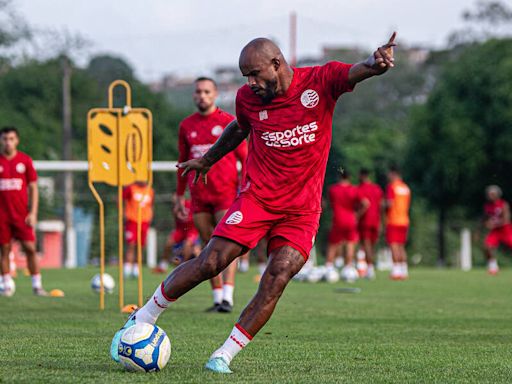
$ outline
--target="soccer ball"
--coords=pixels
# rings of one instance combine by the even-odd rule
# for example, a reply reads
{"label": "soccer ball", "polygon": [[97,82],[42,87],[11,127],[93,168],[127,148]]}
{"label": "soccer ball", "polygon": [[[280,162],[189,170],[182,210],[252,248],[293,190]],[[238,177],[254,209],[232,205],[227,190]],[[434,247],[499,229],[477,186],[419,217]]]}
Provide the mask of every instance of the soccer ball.
{"label": "soccer ball", "polygon": [[320,281],[323,277],[325,274],[326,270],[324,266],[318,266],[320,267],[315,267],[310,270],[307,276],[306,281],[310,283],[316,283]]}
{"label": "soccer ball", "polygon": [[332,268],[327,268],[327,269],[324,276],[325,281],[329,283],[335,283],[339,281],[340,277],[340,276],[336,269]]}
{"label": "soccer ball", "polygon": [[[8,296],[13,296],[16,290],[16,285],[13,279],[10,280],[9,288],[9,292]],[[2,278],[0,281],[0,293],[3,294],[5,293],[6,287]]]}
{"label": "soccer ball", "polygon": [[300,271],[293,277],[293,280],[298,281],[306,281],[309,274],[314,267],[310,260],[308,260],[304,265]]}
{"label": "soccer ball", "polygon": [[351,265],[346,265],[341,271],[341,279],[349,283],[353,283],[357,280],[359,276],[357,270]]}
{"label": "soccer ball", "polygon": [[139,323],[128,328],[121,337],[118,348],[120,362],[126,370],[131,371],[154,372],[163,369],[169,360],[171,352],[171,343],[165,332],[158,326],[146,323]]}
{"label": "soccer ball", "polygon": [[[112,276],[104,272],[103,276],[103,280],[104,288],[105,292],[110,294],[113,293],[115,286],[115,282]],[[100,275],[99,273],[95,275],[94,275],[92,279],[91,280],[91,286],[92,290],[99,294],[100,290]]]}

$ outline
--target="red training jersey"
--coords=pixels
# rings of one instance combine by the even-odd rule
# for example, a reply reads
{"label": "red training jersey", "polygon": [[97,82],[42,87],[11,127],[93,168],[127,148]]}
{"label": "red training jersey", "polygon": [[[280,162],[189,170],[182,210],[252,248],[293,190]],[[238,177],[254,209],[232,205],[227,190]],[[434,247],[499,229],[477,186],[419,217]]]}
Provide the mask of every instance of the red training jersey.
{"label": "red training jersey", "polygon": [[361,200],[358,188],[348,183],[339,183],[332,185],[329,189],[329,199],[333,215],[333,227],[342,228],[350,228],[355,229],[357,225],[356,213],[357,207]]}
{"label": "red training jersey", "polygon": [[359,223],[360,227],[370,227],[372,228],[379,227],[380,221],[380,211],[382,202],[383,192],[380,186],[372,182],[366,181],[358,185],[359,193],[361,198],[366,198],[370,204],[368,208],[365,212],[361,217]]}
{"label": "red training jersey", "polygon": [[338,62],[330,62],[322,66],[299,68],[293,68],[293,79],[285,94],[277,96],[269,104],[264,104],[259,96],[254,93],[247,84],[239,89],[236,100],[237,120],[241,127],[250,130],[249,150],[246,172],[246,181],[242,189],[242,193],[255,200],[265,207],[268,211],[301,214],[320,213],[322,191],[332,134],[332,118],[337,99],[341,94],[353,90],[347,79],[351,65]]}
{"label": "red training jersey", "polygon": [[408,186],[401,180],[396,180],[390,183],[389,183],[386,189],[386,198],[391,204],[391,206],[387,208],[386,217],[386,224],[396,226],[408,226],[410,221],[409,218],[409,211],[411,196],[411,192]]}
{"label": "red training jersey", "polygon": [[154,189],[146,185],[139,185],[135,183],[128,186],[123,189],[123,199],[125,202],[125,216],[127,220],[138,222],[138,210],[140,204],[141,212],[141,222],[148,223],[153,219]]}
{"label": "red training jersey", "polygon": [[18,151],[13,158],[7,159],[4,155],[0,154],[0,220],[24,221],[29,212],[28,201],[28,192],[27,187],[29,183],[37,181],[37,174],[34,168],[32,160],[28,155],[22,152]]}
{"label": "red training jersey", "polygon": [[[245,139],[236,149],[225,156],[215,164],[211,168],[207,175],[207,185],[200,178],[196,185],[192,183],[196,172],[190,172],[186,177],[182,177],[183,169],[178,169],[177,195],[182,196],[186,190],[187,176],[192,199],[195,199],[210,195],[223,195],[235,197],[238,191],[239,181],[238,171],[236,165],[238,159],[244,168],[247,155],[247,144]],[[234,116],[218,108],[212,113],[205,116],[197,112],[184,119],[181,123],[179,129],[179,163],[189,160],[202,157],[218,139],[227,125],[234,120]]]}
{"label": "red training jersey", "polygon": [[[487,202],[484,206],[484,212],[487,220],[491,220],[492,223],[495,224],[502,222],[506,201],[502,199],[498,199],[493,202]],[[497,227],[495,228],[506,226],[506,223]]]}

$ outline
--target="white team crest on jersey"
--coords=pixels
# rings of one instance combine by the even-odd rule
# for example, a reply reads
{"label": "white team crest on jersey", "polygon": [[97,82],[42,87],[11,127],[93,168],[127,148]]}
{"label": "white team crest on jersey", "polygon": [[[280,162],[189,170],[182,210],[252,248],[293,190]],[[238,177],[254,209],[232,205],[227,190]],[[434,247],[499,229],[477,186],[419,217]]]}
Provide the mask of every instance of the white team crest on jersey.
{"label": "white team crest on jersey", "polygon": [[191,138],[196,138],[197,136],[197,132],[193,131],[192,130],[191,135],[190,133]]}
{"label": "white team crest on jersey", "polygon": [[268,114],[267,110],[263,110],[259,112],[259,120],[262,121],[268,119]]}
{"label": "white team crest on jersey", "polygon": [[220,136],[222,134],[223,130],[223,128],[219,125],[212,127],[211,135],[212,134],[214,136]]}
{"label": "white team crest on jersey", "polygon": [[22,163],[18,163],[16,166],[16,171],[19,173],[25,173],[26,169],[25,165]]}
{"label": "white team crest on jersey", "polygon": [[302,93],[301,98],[301,102],[304,107],[308,108],[312,108],[318,105],[319,101],[319,97],[318,93],[314,90],[310,89],[307,89]]}
{"label": "white team crest on jersey", "polygon": [[0,167],[0,173],[4,172],[3,171],[3,167],[1,165]]}
{"label": "white team crest on jersey", "polygon": [[243,219],[243,215],[241,211],[235,211],[225,220],[226,224],[232,225],[241,223]]}

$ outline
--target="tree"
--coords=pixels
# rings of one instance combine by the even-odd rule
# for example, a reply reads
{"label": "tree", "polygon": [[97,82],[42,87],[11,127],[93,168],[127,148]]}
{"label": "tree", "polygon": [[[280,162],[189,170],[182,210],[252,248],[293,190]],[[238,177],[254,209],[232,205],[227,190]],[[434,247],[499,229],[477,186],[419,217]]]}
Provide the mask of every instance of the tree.
{"label": "tree", "polygon": [[468,46],[445,65],[435,87],[424,106],[415,108],[405,163],[406,177],[413,182],[415,189],[421,193],[438,212],[439,222],[439,257],[444,260],[444,238],[446,218],[452,209],[463,206],[469,214],[475,215],[481,208],[484,187],[489,184],[499,184],[506,190],[512,190],[512,180],[509,173],[512,166],[512,80],[512,39],[490,40],[482,44],[475,43]]}
{"label": "tree", "polygon": [[510,36],[512,21],[512,9],[504,3],[494,0],[488,0],[484,1],[478,1],[473,9],[465,10],[461,16],[466,25],[465,27],[450,34],[448,38],[448,42],[450,46],[455,47],[459,45],[470,44],[474,42],[481,42],[493,38],[497,38],[505,32],[507,27]]}

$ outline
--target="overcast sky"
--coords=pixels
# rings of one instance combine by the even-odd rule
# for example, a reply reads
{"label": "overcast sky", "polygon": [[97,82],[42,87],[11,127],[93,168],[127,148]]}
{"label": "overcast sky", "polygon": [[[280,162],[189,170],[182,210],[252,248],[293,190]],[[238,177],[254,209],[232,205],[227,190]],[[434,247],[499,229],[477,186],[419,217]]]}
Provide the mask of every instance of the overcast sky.
{"label": "overcast sky", "polygon": [[147,81],[158,79],[164,74],[195,75],[208,72],[218,65],[236,65],[240,49],[252,38],[262,36],[276,38],[286,56],[289,51],[289,15],[291,11],[297,12],[298,28],[298,56],[318,54],[323,45],[355,45],[370,49],[386,42],[391,32],[396,29],[398,33],[398,42],[438,47],[444,44],[450,31],[461,26],[461,13],[475,4],[474,0],[386,0],[256,0],[252,1],[216,0],[15,0],[13,5],[29,24],[37,28],[66,29],[73,33],[79,33],[93,43],[88,50],[90,54],[109,53],[120,55],[134,67],[138,76]]}

